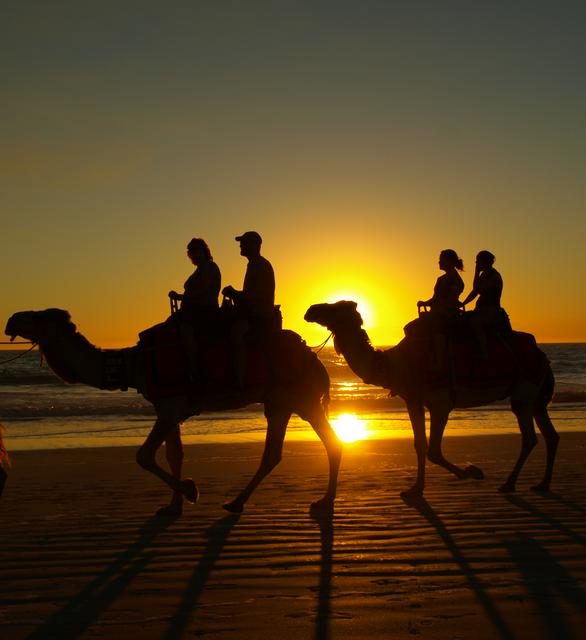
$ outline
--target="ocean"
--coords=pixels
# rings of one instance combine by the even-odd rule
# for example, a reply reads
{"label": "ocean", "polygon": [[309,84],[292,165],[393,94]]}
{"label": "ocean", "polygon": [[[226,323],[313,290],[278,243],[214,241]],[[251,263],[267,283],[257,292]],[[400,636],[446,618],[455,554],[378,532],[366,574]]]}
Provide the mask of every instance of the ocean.
{"label": "ocean", "polygon": [[[0,422],[5,426],[5,442],[9,450],[46,449],[115,446],[137,446],[144,440],[153,424],[154,413],[151,405],[135,391],[103,391],[80,385],[67,385],[60,381],[41,360],[39,351],[32,351],[11,362],[6,362],[21,352],[3,349],[0,353]],[[325,347],[318,354],[330,374],[332,401],[329,415],[335,428],[347,427],[358,438],[411,437],[411,427],[403,402],[398,398],[389,398],[386,390],[365,384],[352,373],[341,356],[337,355],[332,347]],[[560,432],[586,430],[586,343],[574,344],[544,344],[540,346],[550,360],[556,379],[556,390],[549,410],[554,424]],[[263,441],[266,427],[261,405],[255,404],[244,409],[205,414],[191,418],[182,425],[184,443]],[[492,433],[518,433],[518,426],[506,403],[497,403],[476,409],[453,411],[445,434],[470,435]],[[288,429],[287,439],[310,440],[317,438],[308,424],[294,415]]]}

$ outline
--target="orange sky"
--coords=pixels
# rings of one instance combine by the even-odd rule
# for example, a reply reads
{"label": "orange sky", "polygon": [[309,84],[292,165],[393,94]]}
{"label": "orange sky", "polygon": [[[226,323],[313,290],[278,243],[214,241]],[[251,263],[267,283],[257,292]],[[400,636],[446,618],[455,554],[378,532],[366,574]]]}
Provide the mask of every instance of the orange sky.
{"label": "orange sky", "polygon": [[223,284],[241,285],[245,266],[233,236],[252,228],[262,233],[264,253],[275,267],[285,326],[301,333],[311,345],[323,341],[326,331],[302,320],[309,304],[354,295],[369,309],[367,327],[375,345],[399,341],[403,325],[415,316],[417,299],[431,297],[440,249],[453,248],[464,258],[466,291],[470,289],[476,251],[491,249],[505,281],[503,302],[515,327],[535,333],[539,341],[586,341],[586,303],[580,287],[586,279],[584,193],[586,157],[583,7],[547,8],[540,3],[489,4],[464,8],[444,2],[403,6],[367,1],[336,3],[335,13],[323,3],[229,5],[193,2],[172,9],[146,1],[138,14],[130,5],[14,4],[3,9],[0,182],[2,292],[0,318],[22,309],[66,308],[91,342],[103,347],[133,344],[140,330],[167,317],[169,289],[180,289],[191,270],[184,247],[193,235],[206,238],[223,273]]}

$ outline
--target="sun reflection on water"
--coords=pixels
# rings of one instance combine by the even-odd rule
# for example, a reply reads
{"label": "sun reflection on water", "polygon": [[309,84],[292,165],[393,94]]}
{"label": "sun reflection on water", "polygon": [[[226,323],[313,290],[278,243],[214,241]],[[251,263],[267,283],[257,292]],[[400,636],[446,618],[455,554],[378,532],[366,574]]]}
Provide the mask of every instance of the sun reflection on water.
{"label": "sun reflection on water", "polygon": [[345,413],[332,420],[332,425],[335,432],[338,437],[342,442],[349,443],[367,439],[369,436],[366,426],[356,415]]}

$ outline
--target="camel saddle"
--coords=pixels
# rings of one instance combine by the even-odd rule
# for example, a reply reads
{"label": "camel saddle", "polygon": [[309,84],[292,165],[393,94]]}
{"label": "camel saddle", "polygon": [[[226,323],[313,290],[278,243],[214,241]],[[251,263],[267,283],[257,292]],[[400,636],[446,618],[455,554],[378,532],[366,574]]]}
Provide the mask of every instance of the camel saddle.
{"label": "camel saddle", "polygon": [[[226,331],[211,336],[205,341],[198,341],[198,380],[192,381],[189,361],[184,350],[178,324],[172,316],[167,320],[141,332],[138,345],[144,356],[146,384],[145,395],[151,400],[187,394],[191,396],[228,394],[234,386],[234,370],[231,341]],[[248,395],[262,397],[263,390],[275,382],[299,379],[304,368],[305,343],[298,334],[288,330],[280,330],[266,334],[261,338],[255,333],[247,342],[243,379],[243,390]],[[281,366],[284,361],[288,366]]]}
{"label": "camel saddle", "polygon": [[470,388],[479,388],[503,386],[509,385],[521,376],[536,384],[541,382],[544,370],[544,354],[538,349],[534,336],[528,333],[517,331],[511,331],[504,334],[492,332],[487,335],[487,358],[479,357],[477,346],[473,337],[469,335],[459,336],[444,336],[445,344],[444,354],[440,361],[434,365],[431,357],[434,347],[432,336],[421,338],[404,338],[396,348],[402,351],[410,364],[408,375],[413,385],[430,389],[447,386]]}

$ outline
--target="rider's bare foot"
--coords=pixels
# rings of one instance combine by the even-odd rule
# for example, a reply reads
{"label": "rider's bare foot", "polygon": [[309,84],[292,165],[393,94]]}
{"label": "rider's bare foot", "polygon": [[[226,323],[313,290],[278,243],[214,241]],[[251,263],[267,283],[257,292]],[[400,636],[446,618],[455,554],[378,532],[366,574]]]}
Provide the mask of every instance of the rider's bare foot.
{"label": "rider's bare foot", "polygon": [[235,500],[222,504],[222,508],[232,513],[242,513],[244,510],[244,504],[236,499]]}
{"label": "rider's bare foot", "polygon": [[180,486],[180,490],[184,497],[190,502],[195,504],[199,497],[199,491],[193,480],[190,477],[181,481]]}

